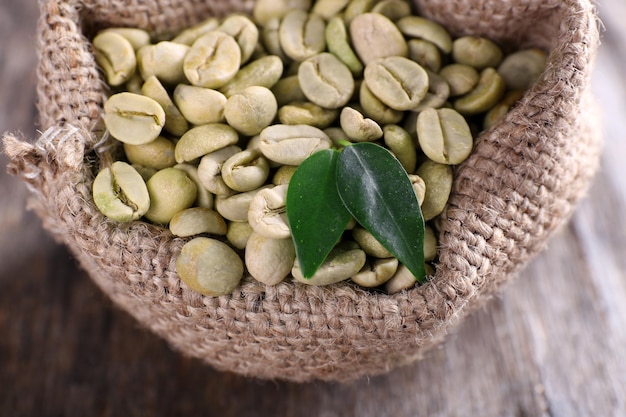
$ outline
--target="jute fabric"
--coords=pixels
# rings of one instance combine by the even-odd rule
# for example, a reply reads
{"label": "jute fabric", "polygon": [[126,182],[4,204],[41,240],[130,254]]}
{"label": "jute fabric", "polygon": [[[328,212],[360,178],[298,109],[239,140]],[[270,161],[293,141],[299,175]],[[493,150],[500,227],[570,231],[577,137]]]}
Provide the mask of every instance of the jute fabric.
{"label": "jute fabric", "polygon": [[599,40],[595,9],[587,0],[424,0],[416,4],[416,11],[445,25],[456,36],[468,34],[487,36],[509,50],[531,46],[544,48],[549,54],[547,70],[502,121],[478,137],[471,157],[455,170],[455,180],[447,211],[439,218],[440,246],[436,274],[424,285],[392,295],[361,289],[347,282],[325,287],[309,287],[286,280],[277,286],[265,286],[246,276],[234,294],[211,299],[190,291],[175,274],[175,260],[185,240],[173,237],[168,230],[141,222],[120,225],[102,216],[93,204],[90,190],[95,173],[114,158],[119,149],[103,130],[101,114],[107,91],[97,68],[89,40],[98,29],[111,26],[143,27],[159,39],[208,17],[234,11],[251,12],[252,1],[169,0],[52,0],[40,3],[41,13],[38,29],[38,106],[42,136],[32,142],[15,133],[4,134],[4,149],[10,159],[9,172],[22,177],[33,193],[29,204],[55,238],[67,246],[98,286],[118,305],[185,355],[200,358],[215,368],[260,378],[305,381],[315,379],[346,381],[365,375],[375,375],[414,361],[438,343],[466,314],[483,305],[535,255],[543,248],[551,235],[568,220],[577,201],[583,196],[598,165],[601,135],[588,84]]}

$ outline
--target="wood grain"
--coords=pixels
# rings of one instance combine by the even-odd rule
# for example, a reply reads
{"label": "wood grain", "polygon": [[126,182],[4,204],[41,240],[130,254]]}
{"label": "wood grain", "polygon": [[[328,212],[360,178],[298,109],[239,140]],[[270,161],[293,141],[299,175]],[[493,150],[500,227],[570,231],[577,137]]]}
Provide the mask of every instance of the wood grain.
{"label": "wood grain", "polygon": [[[598,4],[605,27],[593,88],[604,109],[606,139],[601,168],[586,199],[579,206],[573,219],[509,286],[485,308],[469,317],[440,349],[431,352],[423,361],[379,377],[360,380],[350,384],[262,382],[212,370],[198,361],[182,357],[112,304],[79,268],[64,247],[57,245],[42,229],[39,219],[24,209],[29,192],[23,184],[0,169],[0,416],[316,416],[321,417],[344,416],[512,416],[626,416],[626,229],[622,216],[626,209],[626,178],[623,168],[626,157],[626,78],[626,4],[621,0],[605,0]],[[3,0],[0,10],[0,131],[22,131],[26,137],[36,138],[34,38],[37,3]],[[0,166],[6,166],[6,156],[0,156]]]}

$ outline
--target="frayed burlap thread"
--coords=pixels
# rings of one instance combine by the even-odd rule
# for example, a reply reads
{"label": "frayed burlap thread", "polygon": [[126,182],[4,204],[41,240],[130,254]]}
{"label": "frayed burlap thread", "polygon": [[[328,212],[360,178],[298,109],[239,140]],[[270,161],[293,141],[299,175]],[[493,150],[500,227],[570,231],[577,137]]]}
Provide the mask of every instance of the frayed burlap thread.
{"label": "frayed burlap thread", "polygon": [[414,361],[442,340],[445,334],[472,310],[484,304],[542,248],[553,233],[568,220],[577,201],[584,195],[598,164],[601,139],[595,107],[589,92],[589,81],[598,40],[595,12],[588,0],[490,0],[420,1],[415,5],[419,13],[443,23],[455,35],[473,34],[487,36],[507,48],[538,46],[549,52],[548,67],[538,82],[499,123],[479,136],[472,156],[456,169],[453,192],[446,212],[438,220],[441,244],[436,272],[427,284],[393,295],[372,292],[344,282],[327,287],[308,287],[288,280],[276,286],[266,286],[247,276],[232,295],[213,298],[200,296],[187,288],[176,276],[174,264],[184,240],[172,236],[167,230],[141,222],[120,225],[104,218],[94,206],[90,190],[95,171],[112,159],[117,149],[102,129],[101,110],[107,91],[98,72],[88,39],[100,28],[111,26],[135,26],[147,29],[158,38],[214,15],[220,16],[232,11],[250,12],[252,1],[168,0],[51,0],[40,3],[38,88],[41,137],[33,144],[14,134],[5,134],[4,148],[11,161],[9,171],[22,177],[33,193],[29,203],[55,238],[67,245],[90,276],[113,301],[184,354],[199,358],[216,368],[255,377],[303,381],[317,379],[342,381],[381,373]]}

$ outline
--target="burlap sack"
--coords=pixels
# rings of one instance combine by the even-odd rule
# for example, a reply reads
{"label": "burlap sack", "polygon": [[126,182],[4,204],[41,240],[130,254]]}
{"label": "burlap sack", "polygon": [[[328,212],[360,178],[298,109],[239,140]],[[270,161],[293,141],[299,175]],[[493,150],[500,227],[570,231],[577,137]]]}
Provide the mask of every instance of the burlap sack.
{"label": "burlap sack", "polygon": [[416,5],[419,13],[443,23],[454,35],[471,34],[487,36],[507,48],[537,46],[549,51],[549,63],[543,76],[504,120],[480,136],[472,156],[458,168],[449,207],[441,220],[441,247],[435,276],[427,284],[395,295],[375,293],[344,283],[322,288],[297,285],[288,280],[271,288],[246,277],[233,295],[207,299],[189,290],[176,276],[174,263],[184,240],[172,237],[167,230],[140,222],[121,226],[102,217],[92,202],[90,187],[101,160],[111,156],[111,141],[102,139],[101,108],[106,93],[87,40],[100,28],[111,26],[137,26],[156,34],[179,30],[211,15],[251,10],[252,1],[170,0],[53,0],[41,3],[41,17],[38,29],[38,104],[42,136],[33,144],[9,134],[4,137],[5,150],[11,160],[9,171],[24,178],[33,193],[30,203],[54,237],[66,244],[95,282],[120,306],[183,353],[202,359],[216,368],[256,377],[304,381],[312,379],[343,380],[380,373],[414,360],[441,341],[446,332],[470,311],[483,304],[543,246],[551,234],[568,219],[577,200],[582,196],[597,165],[600,139],[593,106],[589,98],[589,78],[599,35],[593,7],[587,0],[423,0]]}

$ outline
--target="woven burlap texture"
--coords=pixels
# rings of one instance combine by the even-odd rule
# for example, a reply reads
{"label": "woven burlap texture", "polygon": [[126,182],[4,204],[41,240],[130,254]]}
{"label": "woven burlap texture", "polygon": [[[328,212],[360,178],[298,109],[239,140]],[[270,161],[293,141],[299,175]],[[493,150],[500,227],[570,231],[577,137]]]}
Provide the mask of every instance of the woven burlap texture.
{"label": "woven burlap texture", "polygon": [[38,30],[38,105],[42,135],[34,144],[12,133],[4,136],[5,151],[11,159],[9,171],[24,178],[32,192],[29,206],[37,212],[45,226],[57,240],[67,245],[93,280],[118,305],[186,355],[200,358],[218,369],[256,377],[304,381],[313,379],[344,380],[381,373],[415,360],[441,341],[445,334],[469,312],[482,305],[534,255],[544,247],[548,238],[569,218],[576,202],[582,197],[597,166],[601,140],[593,103],[589,96],[589,80],[599,36],[594,8],[587,0],[491,0],[419,1],[415,10],[444,24],[456,36],[471,34],[489,37],[507,48],[540,47],[549,52],[548,66],[541,78],[504,120],[479,136],[473,155],[456,170],[453,191],[447,210],[439,221],[441,228],[439,258],[435,275],[427,284],[393,295],[371,292],[346,283],[323,287],[310,287],[287,281],[269,288],[247,276],[234,294],[217,298],[203,297],[189,290],[176,276],[174,262],[184,241],[173,237],[167,230],[141,222],[120,225],[102,217],[91,200],[90,186],[103,160],[111,159],[111,142],[102,132],[101,107],[107,93],[94,61],[89,39],[100,28],[111,26],[137,26],[159,36],[189,26],[209,16],[251,10],[252,2],[196,0],[95,0],[73,1],[54,0],[41,3],[41,15]]}

